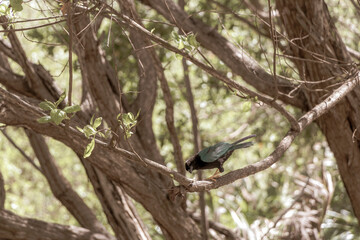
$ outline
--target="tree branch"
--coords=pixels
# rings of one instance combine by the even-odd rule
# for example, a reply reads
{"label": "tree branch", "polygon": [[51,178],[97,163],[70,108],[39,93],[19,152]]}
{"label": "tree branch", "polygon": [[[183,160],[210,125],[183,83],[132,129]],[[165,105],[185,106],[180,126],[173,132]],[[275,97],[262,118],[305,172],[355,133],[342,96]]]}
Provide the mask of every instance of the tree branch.
{"label": "tree branch", "polygon": [[5,200],[6,199],[5,184],[3,176],[0,170],[0,210],[4,208]]}
{"label": "tree branch", "polygon": [[[217,232],[225,236],[227,240],[240,240],[240,236],[239,238],[231,229],[229,229],[221,224],[220,223],[209,220],[207,222],[210,228],[214,229]],[[195,215],[196,214],[191,214],[191,216],[196,222],[200,222],[200,217]]]}
{"label": "tree branch", "polygon": [[[161,14],[170,22],[176,25],[185,32],[193,32],[201,45],[211,51],[217,56],[236,74],[242,77],[244,81],[245,81],[254,87],[259,91],[272,97],[274,97],[275,92],[274,85],[274,79],[272,75],[267,72],[240,46],[236,46],[218,33],[215,29],[207,25],[194,17],[190,16],[185,12],[176,4],[170,0],[165,1],[161,0],[143,0],[142,2],[150,6]],[[305,99],[303,95],[299,95],[295,99],[286,95],[296,87],[285,79],[278,77],[279,89],[282,94],[279,95],[279,99],[287,103],[305,110]]]}
{"label": "tree branch", "polygon": [[[84,147],[87,143],[87,139],[71,126],[69,130],[73,139],[69,140],[67,135],[63,131],[64,126],[55,126],[51,124],[47,124],[47,129],[35,122],[36,119],[43,115],[38,109],[22,100],[18,97],[0,88],[0,122],[11,125],[25,125],[43,134],[48,135],[69,145],[81,155]],[[282,140],[274,151],[266,158],[258,162],[228,173],[218,178],[216,182],[204,181],[195,181],[187,178],[181,174],[153,161],[146,158],[141,159],[152,169],[164,175],[170,176],[182,185],[188,192],[195,192],[208,190],[220,187],[231,183],[239,179],[255,174],[268,168],[280,159],[280,158],[289,147],[295,138],[300,132],[290,130]],[[135,154],[126,150],[119,148],[109,148],[108,144],[96,139],[97,147],[94,151],[93,156],[89,158],[91,163],[104,170],[108,176],[116,181],[120,181],[123,176],[114,171],[114,166],[118,165],[120,161],[126,160],[116,157],[118,154],[139,164],[143,164]],[[331,109],[359,84],[359,73],[356,73],[353,77],[348,80],[321,103],[317,105],[298,120],[301,131],[312,122]],[[11,112],[13,107],[16,107],[16,112],[24,117],[19,118]],[[102,158],[95,158],[99,153]]]}
{"label": "tree branch", "polygon": [[70,183],[62,174],[55,162],[48,148],[44,138],[30,130],[25,130],[26,133],[36,156],[38,159],[41,166],[43,175],[45,176],[47,180],[51,190],[54,195],[68,210],[77,220],[81,226],[86,228],[94,232],[101,233],[105,235],[110,236],[110,235],[102,224],[97,219],[95,215],[91,209],[87,206],[83,200],[72,188]]}
{"label": "tree branch", "polygon": [[279,104],[271,98],[268,97],[253,91],[245,87],[230,79],[220,72],[215,69],[204,64],[184,51],[177,48],[173,46],[166,41],[159,37],[153,34],[143,27],[135,22],[129,17],[112,10],[113,13],[120,17],[125,21],[115,18],[115,20],[120,24],[124,24],[132,28],[135,28],[141,31],[145,36],[149,37],[153,41],[158,43],[169,50],[181,55],[211,75],[225,83],[231,90],[235,89],[240,92],[244,93],[265,103],[271,106],[282,114],[289,122],[293,130],[300,130],[296,119]]}
{"label": "tree branch", "polygon": [[[176,207],[168,201],[167,190],[172,187],[169,183],[169,176],[175,177],[185,185],[189,185],[192,181],[181,174],[151,160],[144,158],[144,162],[167,177],[160,177],[156,174],[153,174],[149,168],[145,168],[142,161],[133,153],[120,148],[114,148],[102,141],[96,139],[96,146],[91,156],[87,160],[95,167],[99,168],[108,178],[124,187],[125,192],[129,194],[133,199],[139,202],[149,211],[160,226],[168,231],[168,232],[174,239],[195,238],[199,236],[199,231],[197,227],[181,208]],[[23,99],[0,88],[0,122],[10,125],[24,126],[44,135],[47,135],[62,142],[73,149],[78,155],[82,155],[85,147],[88,143],[88,139],[81,133],[71,125],[67,129],[63,123],[58,126],[54,124],[40,124],[35,120],[44,115],[42,111]],[[176,217],[182,221],[170,222],[168,220],[169,216]],[[190,231],[179,233],[178,229],[183,229],[185,228]],[[159,204],[166,207],[159,207]],[[150,189],[149,185],[153,186]]]}
{"label": "tree branch", "polygon": [[16,148],[25,159],[37,170],[41,173],[43,173],[41,168],[38,166],[36,164],[22,149],[18,146],[6,132],[5,129],[0,131],[2,132],[2,133],[11,144],[12,145]]}
{"label": "tree branch", "polygon": [[18,216],[11,212],[6,210],[0,210],[0,235],[2,239],[11,239],[18,240],[25,239],[29,240],[50,239],[56,239],[79,240],[116,240],[112,237],[109,237],[100,233],[96,233],[84,228],[73,226],[69,226],[52,223],[45,222],[30,218],[26,218]]}

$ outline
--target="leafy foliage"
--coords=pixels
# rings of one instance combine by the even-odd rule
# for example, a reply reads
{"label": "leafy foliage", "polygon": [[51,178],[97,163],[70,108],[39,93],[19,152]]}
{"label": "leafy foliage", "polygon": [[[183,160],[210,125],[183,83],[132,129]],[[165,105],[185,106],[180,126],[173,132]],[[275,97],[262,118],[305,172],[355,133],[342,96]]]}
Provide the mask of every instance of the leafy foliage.
{"label": "leafy foliage", "polygon": [[130,112],[126,113],[122,113],[118,114],[117,119],[121,129],[124,131],[126,140],[127,139],[130,138],[133,134],[134,133],[133,130],[137,123],[137,120],[139,116],[140,112],[140,109],[136,115],[137,116],[132,115],[134,114]]}
{"label": "leafy foliage", "polygon": [[[294,192],[301,192],[303,186],[296,182],[299,176],[306,176],[316,180],[324,189],[323,173],[327,172],[332,176],[335,185],[334,196],[321,226],[324,239],[355,239],[360,236],[359,229],[337,169],[334,159],[324,138],[316,126],[312,125],[297,140],[278,164],[272,168],[223,188],[214,190],[205,195],[210,219],[216,219],[228,227],[240,229],[243,236],[254,240],[265,231],[296,199]],[[220,141],[230,141],[247,134],[256,133],[259,137],[254,148],[237,153],[228,161],[226,169],[237,169],[267,156],[272,151],[287,129],[287,122],[277,113],[271,109],[264,108],[260,103],[241,101],[217,80],[190,65],[189,72],[199,118],[199,127],[204,147]],[[50,190],[43,194],[44,188],[42,177],[33,174],[31,168],[21,161],[22,157],[1,138],[0,147],[4,161],[0,163],[1,170],[5,174],[7,193],[7,208],[21,213],[61,222],[71,219],[70,224],[77,224],[75,220],[51,198]],[[232,40],[249,51],[249,54],[265,66],[271,65],[271,59],[264,57],[264,49],[271,49],[271,43],[227,14],[210,12],[213,8],[209,1],[199,0],[188,2],[185,10],[206,22],[220,32],[232,36]],[[185,158],[193,153],[193,138],[188,107],[186,100],[181,67],[181,61],[162,49],[157,49],[165,68],[174,100],[176,124]],[[125,92],[124,97],[131,101],[135,99],[133,92],[137,92],[138,76],[134,69],[138,68],[131,45],[122,31],[112,27],[111,34],[116,37],[108,48],[105,41],[100,42],[106,51],[106,58],[115,65],[121,62],[121,70],[117,73]],[[69,152],[69,148],[51,140],[49,145],[60,164],[75,187],[101,214],[101,208],[96,201],[96,196],[90,195],[91,189],[84,173],[78,178],[78,172],[82,167]],[[194,34],[182,35],[167,25],[155,24],[163,19],[147,8],[138,7],[142,17],[154,20],[146,23],[146,27],[168,40],[172,40],[178,47],[192,54],[199,47]],[[165,113],[165,105],[160,91],[153,117],[154,129],[160,150],[166,161],[167,166],[174,167],[170,137],[164,125]],[[39,106],[50,114],[39,119],[38,122],[59,124],[81,109],[77,106],[67,106],[62,109],[57,108],[66,96],[61,96],[57,102],[43,101]],[[84,158],[89,157],[95,148],[95,136],[108,137],[112,134],[110,130],[99,130],[103,119],[93,117],[88,125],[78,129],[90,140],[84,151]],[[135,115],[130,112],[117,115],[117,120],[127,139],[131,137],[138,122],[139,112]],[[329,1],[339,20],[354,21],[348,24],[356,26],[355,17],[348,17],[345,11],[353,11],[337,1]],[[33,29],[29,35],[40,41],[55,38],[53,42],[59,42],[58,34],[49,29]],[[160,239],[161,231],[145,210],[137,206],[153,237]],[[226,4],[251,21],[256,22],[243,5],[237,1],[227,1]],[[200,50],[210,60],[214,68],[231,74],[227,67],[205,49]],[[339,28],[352,47],[358,50],[358,38],[347,28]],[[12,134],[29,154],[33,155],[20,130],[13,129]],[[198,194],[189,194],[187,203],[191,211],[198,213]],[[57,58],[67,50],[61,46],[59,51],[53,51],[53,46],[42,45],[43,50]],[[291,64],[287,67],[277,67],[281,74],[290,77],[294,77]],[[294,218],[300,214],[307,215],[307,210],[296,208],[286,215]],[[12,9],[3,1],[0,5],[0,13],[8,15]],[[21,11],[23,1],[15,0],[10,3],[14,11]],[[60,72],[61,68],[56,66],[48,59],[41,60],[51,69]],[[103,33],[109,33],[111,23],[105,20],[101,27]],[[306,205],[314,199],[306,195],[301,203]],[[286,221],[280,221],[278,226],[286,231]],[[297,109],[288,109],[295,115],[301,115]],[[321,192],[318,188],[310,189],[314,195]],[[238,76],[229,75],[236,81],[243,81]],[[60,77],[59,83],[65,82],[65,77]],[[26,184],[19,184],[18,179],[22,179]],[[27,54],[31,54],[31,48],[26,48]],[[61,158],[65,148],[66,157]],[[75,67],[75,74],[81,71]],[[206,177],[213,172],[205,172]],[[224,25],[218,24],[220,19]],[[203,14],[198,12],[201,7]],[[347,16],[346,20],[340,17]]]}
{"label": "leafy foliage", "polygon": [[89,139],[91,139],[90,143],[86,146],[83,156],[85,158],[89,157],[94,149],[95,147],[95,139],[96,135],[98,135],[104,138],[109,138],[111,133],[111,130],[109,129],[103,129],[104,133],[96,129],[101,125],[102,121],[102,117],[99,117],[94,120],[94,116],[91,117],[90,124],[89,124],[83,127],[84,128],[77,127],[77,129],[81,132]]}
{"label": "leafy foliage", "polygon": [[42,117],[37,120],[40,123],[47,123],[52,122],[58,125],[64,120],[66,119],[70,119],[69,115],[67,114],[75,113],[81,110],[80,106],[79,105],[67,106],[61,110],[57,108],[61,102],[65,99],[67,93],[63,92],[57,101],[53,103],[53,102],[46,100],[40,103],[39,107],[45,111],[50,111],[50,115],[47,115]]}

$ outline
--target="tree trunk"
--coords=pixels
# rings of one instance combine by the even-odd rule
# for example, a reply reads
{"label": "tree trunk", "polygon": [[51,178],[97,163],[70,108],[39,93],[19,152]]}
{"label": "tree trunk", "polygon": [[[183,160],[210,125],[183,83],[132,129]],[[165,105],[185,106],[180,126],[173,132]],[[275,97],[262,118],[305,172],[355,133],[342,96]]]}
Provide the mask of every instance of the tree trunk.
{"label": "tree trunk", "polygon": [[[292,53],[296,57],[293,61],[297,68],[303,81],[308,81],[302,86],[307,100],[307,105],[311,108],[321,101],[336,86],[342,83],[338,79],[345,79],[352,74],[352,62],[349,54],[336,29],[327,7],[324,1],[315,1],[309,0],[295,1],[277,0],[276,2],[284,28],[285,28],[287,36],[292,43],[289,43]],[[360,135],[356,129],[360,124],[360,89],[358,86],[338,104],[326,114],[318,119],[317,123],[325,136],[331,149],[335,156],[340,173],[353,207],[356,216],[360,221],[360,144],[359,146]],[[322,91],[315,91],[315,89],[322,89]]]}

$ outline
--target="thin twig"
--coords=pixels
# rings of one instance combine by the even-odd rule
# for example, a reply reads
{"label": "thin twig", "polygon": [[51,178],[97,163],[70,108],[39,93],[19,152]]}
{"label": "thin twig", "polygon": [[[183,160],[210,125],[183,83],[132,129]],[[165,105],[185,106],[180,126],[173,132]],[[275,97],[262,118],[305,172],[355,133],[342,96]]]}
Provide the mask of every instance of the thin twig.
{"label": "thin twig", "polygon": [[7,32],[10,32],[23,31],[36,29],[48,26],[57,24],[63,22],[67,21],[65,20],[61,20],[54,22],[45,24],[32,27],[20,28],[14,29],[16,28],[8,29],[0,30],[0,33],[5,32],[3,33]]}
{"label": "thin twig", "polygon": [[72,54],[72,43],[73,38],[72,21],[72,4],[70,1],[69,8],[67,14],[67,20],[69,31],[69,45],[68,49],[69,53],[69,82],[68,101],[68,105],[71,106],[72,104],[72,93],[73,77],[73,73]]}
{"label": "thin twig", "polygon": [[276,101],[279,95],[278,84],[278,82],[276,72],[276,53],[277,47],[275,29],[274,31],[275,27],[273,24],[272,15],[272,7],[270,1],[271,0],[268,0],[269,16],[270,31],[270,35],[273,45],[273,70],[274,82],[275,92],[274,99],[272,100]]}
{"label": "thin twig", "polygon": [[[162,174],[171,177],[182,185],[185,190],[189,192],[195,192],[208,190],[218,188],[229,184],[235,181],[257,173],[270,167],[280,159],[301,131],[305,129],[311,123],[331,109],[359,84],[360,80],[360,73],[358,72],[348,80],[328,97],[305,114],[298,120],[300,131],[289,131],[276,148],[268,157],[260,161],[237,170],[232,171],[218,178],[216,182],[206,181],[196,181],[187,178],[183,175],[165,166],[147,158],[143,158],[143,161],[147,163],[149,167]],[[16,106],[20,112],[26,111],[27,115],[31,116],[30,119],[36,119],[43,116],[43,112],[33,105],[19,97],[1,88],[0,93],[3,108]],[[61,124],[57,126],[53,124],[47,124],[47,126],[52,128],[54,131],[45,130],[41,127],[35,128],[39,126],[28,118],[14,120],[14,114],[6,114],[2,113],[0,116],[0,121],[6,124],[13,123],[17,125],[24,125],[35,129],[40,133],[46,134],[60,140],[64,141],[63,136],[59,136],[59,129],[63,129],[65,125]],[[125,157],[118,160],[120,161],[130,159],[140,161],[135,154],[124,149],[118,148],[110,148],[104,141],[96,140],[98,151],[116,155],[118,154]],[[78,130],[70,126],[70,130],[72,138],[80,140],[86,138]],[[92,158],[96,159],[96,153]]]}
{"label": "thin twig", "polygon": [[242,92],[265,103],[274,108],[284,116],[289,122],[293,130],[297,131],[299,130],[299,126],[295,118],[288,112],[279,104],[271,98],[268,97],[251,90],[239,84],[233,80],[227,77],[222,73],[212,68],[201,62],[184,51],[177,48],[173,46],[163,39],[155,35],[137,23],[127,16],[113,11],[114,14],[121,17],[124,21],[114,17],[113,19],[120,24],[125,24],[131,27],[136,29],[140,32],[167,49],[181,55],[185,58],[193,63],[211,75],[217,78],[223,82],[229,87],[233,88],[240,92]]}
{"label": "thin twig", "polygon": [[22,149],[18,146],[6,132],[5,129],[0,131],[2,132],[2,133],[7,139],[20,153],[32,166],[40,172],[42,173],[42,169],[38,166],[35,163]]}
{"label": "thin twig", "polygon": [[[186,90],[186,99],[189,105],[191,114],[192,125],[194,148],[194,152],[197,153],[200,151],[201,147],[201,142],[200,135],[198,129],[198,120],[194,103],[194,97],[191,88],[190,78],[189,77],[188,66],[185,58],[183,58],[182,61],[184,75],[184,79]],[[203,239],[208,239],[207,235],[208,231],[207,217],[206,214],[205,207],[206,209],[205,196],[205,192],[199,192],[199,202],[201,214],[200,222]],[[202,172],[198,170],[198,179],[202,181]]]}

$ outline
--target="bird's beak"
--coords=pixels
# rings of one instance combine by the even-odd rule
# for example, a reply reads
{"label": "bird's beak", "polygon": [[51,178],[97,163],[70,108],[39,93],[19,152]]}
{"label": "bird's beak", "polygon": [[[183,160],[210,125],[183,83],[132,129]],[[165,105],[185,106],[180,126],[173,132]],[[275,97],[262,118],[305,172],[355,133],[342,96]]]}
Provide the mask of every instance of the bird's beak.
{"label": "bird's beak", "polygon": [[193,170],[193,166],[190,166],[189,170],[188,170],[191,174]]}

